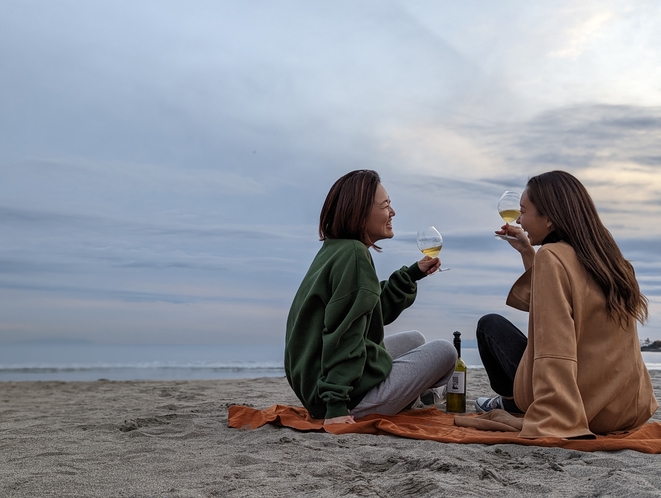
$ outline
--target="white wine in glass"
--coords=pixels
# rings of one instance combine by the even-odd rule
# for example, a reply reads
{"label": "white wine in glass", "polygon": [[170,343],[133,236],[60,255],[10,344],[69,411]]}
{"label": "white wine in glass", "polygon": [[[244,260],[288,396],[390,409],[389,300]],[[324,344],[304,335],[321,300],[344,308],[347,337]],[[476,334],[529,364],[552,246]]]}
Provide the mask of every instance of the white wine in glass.
{"label": "white wine in glass", "polygon": [[[443,245],[443,239],[439,231],[433,226],[431,226],[417,232],[417,245],[420,251],[426,256],[433,258],[437,257],[440,253]],[[449,270],[451,268],[439,268],[436,272]]]}
{"label": "white wine in glass", "polygon": [[[520,215],[520,201],[521,195],[519,192],[511,191],[506,191],[500,198],[497,205],[498,211],[501,217],[507,224],[514,223]],[[505,235],[496,235],[496,237],[503,239],[516,239],[516,237]]]}

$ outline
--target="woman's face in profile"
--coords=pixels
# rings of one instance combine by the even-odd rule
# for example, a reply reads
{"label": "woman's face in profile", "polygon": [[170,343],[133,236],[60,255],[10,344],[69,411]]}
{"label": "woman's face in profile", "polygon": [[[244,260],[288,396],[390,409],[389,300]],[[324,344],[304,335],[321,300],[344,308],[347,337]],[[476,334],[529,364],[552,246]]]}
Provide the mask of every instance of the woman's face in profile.
{"label": "woman's face in profile", "polygon": [[366,224],[366,233],[373,244],[380,240],[392,238],[395,235],[392,227],[392,218],[397,213],[391,208],[390,199],[386,190],[381,184],[378,184],[374,199],[374,203]]}
{"label": "woman's face in profile", "polygon": [[550,223],[548,217],[540,215],[536,207],[529,199],[526,188],[521,196],[520,205],[521,213],[518,219],[516,220],[527,233],[531,244],[534,245],[540,245],[548,234],[553,231]]}

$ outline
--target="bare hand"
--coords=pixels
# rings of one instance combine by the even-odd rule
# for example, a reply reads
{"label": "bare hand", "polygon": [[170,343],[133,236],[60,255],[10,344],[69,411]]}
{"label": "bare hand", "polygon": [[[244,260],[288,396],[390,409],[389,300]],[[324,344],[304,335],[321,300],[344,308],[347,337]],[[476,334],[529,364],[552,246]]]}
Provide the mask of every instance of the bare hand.
{"label": "bare hand", "polygon": [[324,421],[324,425],[335,424],[354,424],[356,423],[354,419],[353,415],[345,415],[347,416],[332,417],[334,418],[326,419]]}
{"label": "bare hand", "polygon": [[527,235],[523,229],[505,223],[495,234],[500,235],[506,235],[511,237],[515,237],[515,239],[505,239],[511,246],[521,253],[526,252],[533,248]]}
{"label": "bare hand", "polygon": [[439,269],[441,265],[441,261],[438,257],[432,258],[426,256],[417,263],[421,271],[427,275],[430,275],[435,272]]}
{"label": "bare hand", "polygon": [[506,235],[514,237],[516,239],[505,239],[510,245],[520,253],[524,267],[527,271],[532,266],[536,252],[524,230],[518,227],[514,227],[508,224],[501,226],[501,230],[494,232],[498,235]]}

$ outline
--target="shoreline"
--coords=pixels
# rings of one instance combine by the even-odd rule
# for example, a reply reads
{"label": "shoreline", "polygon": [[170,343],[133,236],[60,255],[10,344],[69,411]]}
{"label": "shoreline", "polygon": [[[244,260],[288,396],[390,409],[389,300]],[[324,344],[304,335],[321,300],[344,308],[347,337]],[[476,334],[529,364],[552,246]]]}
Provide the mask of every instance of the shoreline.
{"label": "shoreline", "polygon": [[[40,364],[29,363],[25,365],[11,363],[6,359],[0,362],[0,382],[35,382],[40,381],[85,382],[101,380],[123,381],[140,380],[152,381],[171,380],[203,380],[236,379],[284,376],[284,367],[277,365],[275,361],[259,362],[244,362],[232,364],[225,362],[206,363],[187,360],[183,362],[142,362],[131,364],[121,363],[83,364],[79,363],[65,364]],[[649,371],[661,370],[661,351],[643,351],[643,358]],[[477,350],[462,348],[462,352],[468,351],[465,360],[470,371],[484,369],[477,359]]]}
{"label": "shoreline", "polygon": [[[482,496],[493,492],[506,496],[659,496],[661,456],[628,451],[586,453],[561,449],[509,444],[499,445],[449,444],[384,436],[350,434],[306,433],[269,425],[253,431],[227,428],[227,409],[232,403],[264,408],[277,404],[300,405],[283,377],[268,377],[248,379],[173,381],[93,381],[89,382],[29,381],[0,383],[0,496],[15,497],[53,496],[100,497],[215,497],[289,496],[432,497],[443,495]],[[467,403],[471,412],[475,396],[491,394],[484,369],[469,370]],[[656,396],[661,398],[661,371],[651,371]],[[661,413],[657,412],[652,420],[661,421]]]}

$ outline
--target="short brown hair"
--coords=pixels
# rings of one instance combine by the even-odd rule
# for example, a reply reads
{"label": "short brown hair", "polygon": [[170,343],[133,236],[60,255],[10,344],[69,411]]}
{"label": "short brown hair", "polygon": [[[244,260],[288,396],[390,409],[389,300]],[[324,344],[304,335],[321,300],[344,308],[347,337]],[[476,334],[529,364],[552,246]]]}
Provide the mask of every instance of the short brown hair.
{"label": "short brown hair", "polygon": [[565,171],[552,171],[529,178],[526,189],[530,201],[536,208],[540,215],[545,216],[552,222],[555,232],[576,251],[579,260],[605,293],[608,314],[623,323],[633,319],[644,323],[648,316],[648,301],[640,291],[633,267],[623,256],[611,234],[602,223],[590,195],[580,181]]}
{"label": "short brown hair", "polygon": [[320,240],[333,239],[351,239],[358,240],[370,247],[380,250],[368,237],[366,231],[366,223],[372,209],[377,188],[381,181],[378,173],[372,170],[355,170],[343,176],[334,183],[327,196],[320,214],[319,231]]}

